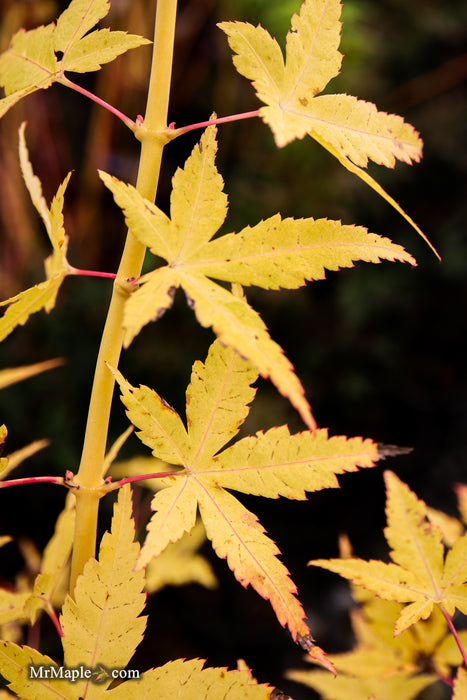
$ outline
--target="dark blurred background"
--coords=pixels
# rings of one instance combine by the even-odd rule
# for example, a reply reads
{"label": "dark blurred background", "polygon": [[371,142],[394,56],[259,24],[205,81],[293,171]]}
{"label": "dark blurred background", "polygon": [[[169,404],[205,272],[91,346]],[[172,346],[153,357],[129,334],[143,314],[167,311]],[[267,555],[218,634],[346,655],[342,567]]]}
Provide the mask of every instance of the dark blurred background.
{"label": "dark blurred background", "polygon": [[[467,5],[460,0],[346,0],[343,10],[342,71],[325,92],[346,92],[376,103],[380,110],[399,113],[419,130],[426,145],[420,165],[368,169],[430,237],[442,257],[441,264],[405,220],[308,137],[278,151],[268,129],[257,119],[220,126],[218,164],[231,205],[224,231],[234,231],[280,211],[283,216],[326,217],[364,226],[405,246],[417,258],[418,266],[361,263],[294,292],[247,291],[248,297],[297,369],[319,424],[333,434],[360,435],[382,442],[414,447],[413,454],[382,463],[372,470],[339,478],[342,489],[311,494],[307,503],[240,497],[258,516],[283,553],[320,646],[333,653],[353,645],[346,611],[350,603],[346,585],[336,576],[305,567],[310,558],[337,556],[337,534],[347,532],[358,556],[385,558],[383,467],[392,469],[432,506],[457,514],[452,484],[467,480],[467,388],[465,362],[467,346],[467,202],[466,37]],[[69,261],[78,268],[116,271],[125,233],[122,217],[95,172],[98,167],[134,183],[140,150],[132,134],[108,112],[58,85],[27,97],[0,121],[0,300],[44,279],[42,263],[50,246],[21,179],[17,154],[17,128],[25,119],[31,159],[49,201],[69,169],[74,171],[65,200],[65,225],[70,238]],[[111,289],[109,281],[74,277],[65,281],[52,314],[38,313],[0,345],[0,369],[61,356],[67,365],[0,393],[0,421],[9,427],[8,453],[39,437],[53,444],[18,470],[17,476],[77,471],[94,365]],[[223,561],[216,560],[207,544],[203,551],[210,558],[221,585],[214,593],[195,586],[165,589],[149,602],[149,632],[134,661],[143,669],[179,657],[201,656],[211,664],[235,666],[236,658],[244,658],[260,681],[268,681],[299,699],[315,697],[311,691],[283,679],[284,669],[302,666],[302,653],[278,624],[269,605],[237,583]],[[283,44],[292,13],[299,10],[300,0],[180,0],[169,120],[181,125],[206,120],[214,109],[220,116],[258,108],[250,83],[235,72],[225,37],[215,23],[229,18],[263,24]],[[121,370],[132,382],[150,385],[180,411],[184,411],[184,394],[194,359],[204,359],[213,335],[198,327],[182,296],[158,323],[145,328],[122,358]],[[40,549],[48,540],[65,495],[57,488],[36,485],[2,493],[0,532],[32,539]],[[127,54],[94,75],[71,77],[132,117],[144,112],[151,47],[144,47]],[[68,3],[49,0],[3,0],[0,6],[0,49],[4,51],[14,30],[51,21]],[[294,411],[269,383],[262,381],[244,431],[252,432],[287,422],[293,432],[304,428]],[[141,0],[113,0],[106,26],[152,37],[155,3]],[[167,146],[157,203],[168,213],[171,176],[187,157],[201,133],[193,132]],[[23,562],[17,549],[11,544],[0,553],[0,578],[6,586]],[[113,440],[127,425],[120,402],[116,401],[110,436]],[[133,436],[122,449],[122,458],[146,451]],[[43,651],[57,653],[54,638],[45,624]],[[424,693],[424,700],[446,697],[440,688]],[[108,527],[111,503],[103,505],[102,528]]]}

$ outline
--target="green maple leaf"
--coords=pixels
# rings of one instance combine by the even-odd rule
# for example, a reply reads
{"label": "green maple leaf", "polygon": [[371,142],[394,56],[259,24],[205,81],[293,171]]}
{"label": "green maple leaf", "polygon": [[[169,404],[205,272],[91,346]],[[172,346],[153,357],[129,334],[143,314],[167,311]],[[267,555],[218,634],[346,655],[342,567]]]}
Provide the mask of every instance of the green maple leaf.
{"label": "green maple leaf", "polygon": [[[178,540],[195,526],[196,512],[199,507],[206,533],[219,557],[224,558],[242,585],[250,585],[263,597],[270,601],[281,625],[287,624],[295,640],[309,640],[309,630],[304,621],[304,612],[295,595],[296,590],[287,570],[278,558],[279,550],[266,534],[256,516],[245,508],[227,489],[273,498],[281,496],[304,500],[307,492],[338,486],[336,474],[372,466],[378,459],[377,447],[372,441],[359,438],[329,437],[325,429],[291,435],[286,425],[245,438],[226,448],[226,444],[238,433],[255,393],[251,386],[258,376],[254,368],[233,349],[215,341],[211,347],[205,364],[196,361],[187,393],[187,429],[179,415],[153,391],[145,386],[134,388],[116,369],[112,372],[119,384],[129,420],[138,428],[138,437],[151,448],[155,457],[183,468],[162,481],[163,488],[153,497],[152,508],[155,512],[148,526],[148,534],[139,559],[139,566],[144,566],[170,543]],[[312,647],[311,653],[319,653],[319,648]]]}
{"label": "green maple leaf", "polygon": [[331,79],[339,74],[343,55],[339,52],[341,4],[339,0],[305,0],[298,14],[293,15],[290,29],[286,39],[286,55],[285,62],[279,43],[262,27],[243,22],[223,22],[218,25],[226,34],[234,54],[233,61],[238,72],[250,80],[258,97],[265,105],[259,111],[259,115],[272,131],[277,145],[281,147],[308,134],[339,160],[342,165],[362,179],[388,202],[410,223],[437,254],[421,230],[388,193],[363,169],[369,160],[393,168],[396,159],[410,164],[420,160],[423,144],[417,131],[400,116],[378,111],[375,105],[346,94],[320,95]]}
{"label": "green maple leaf", "polygon": [[210,278],[245,285],[253,284],[267,289],[296,288],[305,284],[307,280],[322,279],[326,271],[353,266],[354,261],[360,259],[377,263],[382,259],[406,261],[415,265],[414,260],[403,248],[360,227],[344,225],[337,221],[289,218],[282,220],[279,214],[239,232],[212,239],[224,221],[227,213],[227,198],[223,190],[223,181],[214,163],[217,147],[215,127],[210,125],[184,165],[174,176],[171,200],[171,218],[167,217],[159,208],[144,198],[132,187],[103,172],[101,177],[123,211],[130,231],[157,256],[166,260],[168,264],[140,277],[140,288],[131,295],[125,306],[124,322],[126,347],[146,323],[161,316],[172,304],[176,288],[184,289],[188,303],[203,326],[211,326],[220,340],[236,349],[253,364],[263,377],[269,377],[298,410],[307,425],[313,427],[314,423],[300,383],[283,351],[270,337],[263,321],[242,295],[233,293]]}
{"label": "green maple leaf", "polygon": [[66,82],[65,72],[87,72],[99,70],[102,65],[111,61],[128,50],[150,42],[142,37],[108,29],[98,30],[88,33],[110,10],[110,0],[73,0],[55,22],[27,31],[20,29],[12,38],[8,49],[0,55],[0,84],[5,90],[5,98],[0,99],[0,117],[22,98],[40,89],[46,89],[56,82]]}

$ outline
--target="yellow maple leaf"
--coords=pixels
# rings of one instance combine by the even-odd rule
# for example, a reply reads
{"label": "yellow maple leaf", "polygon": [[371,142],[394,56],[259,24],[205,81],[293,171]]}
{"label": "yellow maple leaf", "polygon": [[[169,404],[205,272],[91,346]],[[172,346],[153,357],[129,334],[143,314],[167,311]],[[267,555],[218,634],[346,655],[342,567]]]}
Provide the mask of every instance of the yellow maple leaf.
{"label": "yellow maple leaf", "polygon": [[46,280],[30,288],[7,300],[0,302],[0,306],[7,306],[8,308],[0,320],[0,341],[8,336],[17,325],[24,325],[32,314],[44,309],[48,313],[53,309],[58,291],[66,276],[75,272],[68,263],[66,257],[68,239],[64,231],[63,214],[64,194],[71,175],[70,171],[59,187],[49,210],[43,196],[40,180],[34,173],[29,158],[25,137],[26,122],[23,122],[19,130],[19,144],[20,162],[24,180],[34,205],[43,221],[53,248],[52,254],[45,260]]}
{"label": "yellow maple leaf", "polygon": [[0,117],[22,98],[40,89],[48,89],[55,81],[67,85],[66,71],[77,72],[86,72],[99,70],[103,64],[107,63],[128,50],[151,42],[145,38],[120,31],[111,32],[107,29],[97,30],[87,34],[110,10],[110,0],[72,0],[56,22],[27,31],[20,29],[12,38],[8,49],[0,55],[0,86],[4,87],[6,97],[0,100]]}
{"label": "yellow maple leaf", "polygon": [[[134,542],[134,523],[132,517],[131,489],[127,485],[120,489],[112,521],[111,532],[104,535],[99,549],[99,560],[92,559],[88,561],[76,585],[73,599],[68,596],[63,607],[60,620],[63,631],[64,662],[67,667],[75,667],[83,664],[88,667],[125,668],[141,639],[147,618],[139,616],[145,603],[143,571],[133,571],[139,552],[139,545]],[[89,681],[84,680],[77,683],[82,697],[99,697],[102,693],[102,686],[97,686]]]}
{"label": "yellow maple leaf", "polygon": [[177,288],[183,288],[189,304],[202,325],[212,327],[221,341],[233,347],[253,363],[262,376],[269,377],[298,410],[308,427],[315,426],[301,385],[281,348],[271,339],[261,318],[248,304],[243,295],[229,291],[209,278],[244,285],[256,285],[267,289],[298,288],[310,280],[323,279],[326,270],[350,267],[359,259],[376,263],[383,259],[405,261],[414,265],[415,261],[403,248],[362,228],[327,220],[281,218],[279,214],[237,233],[231,233],[212,240],[225,218],[227,211],[227,198],[223,190],[223,181],[214,163],[217,147],[215,126],[211,126],[205,132],[182,169],[178,170],[173,179],[170,218],[139,194],[136,189],[102,172],[101,177],[123,211],[130,231],[157,256],[166,260],[167,264],[139,278],[140,286],[127,301],[124,314],[125,342],[126,347],[146,323],[159,317],[171,306]]}
{"label": "yellow maple leaf", "polygon": [[278,44],[265,29],[242,22],[223,22],[218,25],[227,35],[234,54],[234,63],[238,71],[252,81],[258,96],[267,106],[260,109],[260,115],[271,127],[278,146],[283,146],[296,138],[302,138],[305,134],[318,135],[357,165],[366,167],[368,159],[392,167],[396,158],[409,163],[420,160],[422,143],[417,132],[399,116],[378,112],[374,105],[348,95],[328,95],[316,97],[339,72],[343,56],[339,53],[341,4],[339,0],[305,0],[299,13],[292,16],[291,27],[286,40],[286,59],[285,64]]}
{"label": "yellow maple leaf", "polygon": [[[287,677],[320,691],[323,697],[335,700],[366,697],[371,690],[375,698],[386,698],[399,697],[398,689],[403,687],[402,696],[408,700],[418,697],[420,691],[443,678],[451,678],[451,667],[462,665],[462,657],[456,642],[449,629],[445,617],[437,607],[428,621],[420,621],[414,626],[394,638],[393,633],[394,624],[402,609],[402,604],[381,599],[365,590],[353,587],[354,598],[362,601],[361,607],[350,610],[351,623],[356,643],[351,651],[328,655],[338,674],[338,684],[317,669],[286,672]],[[462,631],[459,635],[462,645],[467,640],[467,633]]]}
{"label": "yellow maple leaf", "polygon": [[68,580],[68,563],[72,548],[75,518],[75,499],[69,495],[64,508],[57,518],[53,535],[45,548],[43,553],[40,572],[35,578],[33,590],[29,599],[25,602],[24,611],[30,617],[31,625],[35,623],[38,614],[42,609],[49,613],[52,608],[61,607],[67,590]]}
{"label": "yellow maple leaf", "polygon": [[[128,416],[138,430],[137,436],[153,450],[154,456],[181,467],[174,475],[161,480],[164,487],[154,496],[152,507],[155,512],[148,526],[148,534],[139,559],[139,567],[143,566],[186,532],[192,531],[198,507],[206,532],[218,556],[224,558],[242,585],[250,585],[263,597],[270,600],[280,623],[288,626],[294,638],[307,646],[310,637],[303,610],[295,595],[296,589],[278,555],[278,549],[268,537],[255,515],[244,507],[226,488],[271,497],[306,498],[305,492],[337,486],[336,474],[374,465],[378,458],[377,446],[371,441],[358,438],[329,437],[326,429],[291,435],[286,426],[245,438],[221,451],[237,433],[248,412],[248,404],[255,396],[251,384],[258,378],[254,368],[233,349],[216,341],[211,347],[205,363],[195,362],[191,382],[187,390],[187,429],[177,413],[152,390],[144,386],[135,389],[116,369],[113,373],[119,385]],[[313,646],[310,653],[318,653]]]}
{"label": "yellow maple leaf", "polygon": [[[67,680],[59,679],[60,667],[49,657],[28,646],[19,646],[15,643],[0,640],[0,672],[8,682],[8,687],[18,697],[27,700],[35,700],[39,698],[43,700],[78,700],[79,696],[77,684],[72,684]],[[57,674],[56,678],[46,678],[38,679],[31,676],[31,667],[35,668],[52,669]]]}
{"label": "yellow maple leaf", "polygon": [[180,586],[195,582],[208,588],[216,588],[218,584],[212,568],[209,563],[198,551],[206,539],[205,531],[201,522],[197,522],[193,529],[176,542],[169,544],[166,549],[155,558],[151,559],[146,568],[146,589],[148,593],[153,593],[167,585]]}
{"label": "yellow maple leaf", "polygon": [[203,668],[204,661],[200,659],[186,660],[179,659],[168,663],[161,667],[147,671],[143,674],[138,682],[128,682],[106,692],[104,696],[112,700],[139,700],[143,698],[176,698],[180,700],[221,700],[230,697],[239,700],[269,700],[274,689],[266,684],[258,684],[253,678],[249,670],[228,670],[224,668]]}
{"label": "yellow maple leaf", "polygon": [[467,696],[467,672],[465,668],[459,667],[457,675],[454,681],[454,692],[451,700],[464,700]]}
{"label": "yellow maple leaf", "polygon": [[435,604],[440,606],[449,616],[457,609],[467,613],[467,535],[460,537],[446,555],[441,532],[429,519],[427,506],[392,472],[386,471],[385,476],[387,492],[387,504],[386,508],[388,524],[384,532],[391,549],[390,555],[393,563],[388,564],[381,561],[366,561],[352,558],[341,560],[312,560],[310,564],[331,570],[349,579],[355,584],[373,590],[382,598],[410,604],[403,607],[394,627],[394,634],[399,634],[421,619],[427,619],[431,614]]}
{"label": "yellow maple leaf", "polygon": [[[4,479],[8,475],[26,459],[32,456],[37,452],[49,445],[48,440],[36,440],[8,455],[8,457],[0,457],[0,481]],[[5,425],[0,425],[0,454],[2,453],[7,434],[7,430]],[[17,376],[15,370],[13,370],[13,374]],[[8,374],[11,370],[5,370]],[[20,370],[24,368],[16,368]]]}
{"label": "yellow maple leaf", "polygon": [[0,371],[0,390],[15,383],[22,381],[42,372],[49,370],[64,364],[64,358],[56,358],[54,359],[18,367],[6,368]]}
{"label": "yellow maple leaf", "polygon": [[408,163],[420,161],[423,144],[417,131],[400,116],[378,111],[375,105],[346,94],[319,95],[333,77],[338,76],[343,56],[339,53],[341,4],[339,0],[305,0],[298,14],[293,15],[290,29],[286,39],[286,57],[285,62],[279,45],[263,27],[243,22],[224,22],[217,24],[227,35],[230,46],[234,53],[233,61],[237,71],[251,81],[258,97],[266,105],[259,110],[259,115],[272,131],[277,145],[281,147],[308,134],[336,157],[345,167],[363,180],[391,204],[417,231],[437,254],[433,247],[419,228],[395,201],[362,167],[366,167],[369,160],[393,168],[396,159]]}

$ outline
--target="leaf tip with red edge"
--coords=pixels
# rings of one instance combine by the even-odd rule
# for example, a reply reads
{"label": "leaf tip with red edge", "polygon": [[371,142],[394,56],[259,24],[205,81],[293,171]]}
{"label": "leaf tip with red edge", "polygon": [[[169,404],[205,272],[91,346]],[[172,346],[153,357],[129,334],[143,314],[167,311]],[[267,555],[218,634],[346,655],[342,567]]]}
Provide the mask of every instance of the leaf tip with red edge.
{"label": "leaf tip with red edge", "polygon": [[320,664],[335,676],[337,675],[336,669],[332,663],[327,657],[324,651],[320,647],[316,645],[311,634],[299,635],[297,640],[300,645],[307,653],[312,660]]}

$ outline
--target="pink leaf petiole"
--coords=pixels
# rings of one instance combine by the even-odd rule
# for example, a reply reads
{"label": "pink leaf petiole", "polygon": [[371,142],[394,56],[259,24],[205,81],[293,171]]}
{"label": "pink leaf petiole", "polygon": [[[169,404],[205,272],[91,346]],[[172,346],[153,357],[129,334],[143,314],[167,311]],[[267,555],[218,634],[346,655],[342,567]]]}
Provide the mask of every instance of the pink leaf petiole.
{"label": "pink leaf petiole", "polygon": [[116,277],[116,273],[104,272],[89,270],[85,270],[76,268],[70,265],[69,268],[72,274],[81,276],[96,277],[115,279]]}
{"label": "pink leaf petiole", "polygon": [[65,483],[63,477],[59,477],[47,476],[39,477],[30,477],[17,479],[13,479],[5,481],[0,481],[0,489],[12,486],[21,485],[43,483],[50,483],[63,486]]}
{"label": "pink leaf petiole", "polygon": [[453,623],[451,618],[443,606],[440,605],[441,612],[442,612],[446,620],[452,634],[460,651],[465,667],[467,667],[467,656],[457,632],[457,631]]}
{"label": "pink leaf petiole", "polygon": [[85,96],[106,109],[119,118],[128,128],[134,132],[136,128],[136,123],[125,114],[91,92],[73,82],[63,75],[58,81],[61,84]]}
{"label": "pink leaf petiole", "polygon": [[166,132],[170,132],[171,137],[174,138],[190,131],[207,127],[211,125],[218,124],[227,123],[250,118],[258,117],[260,110],[257,110],[236,114],[225,117],[216,118],[178,128],[176,128],[174,123],[170,124]]}
{"label": "pink leaf petiole", "polygon": [[115,482],[111,482],[111,477],[106,478],[106,483],[108,486],[106,490],[109,492],[120,488],[126,484],[150,479],[155,479],[168,477],[173,476],[180,474],[183,470],[178,471],[173,471],[156,473],[152,473],[146,474],[130,477],[124,478],[120,480]]}

